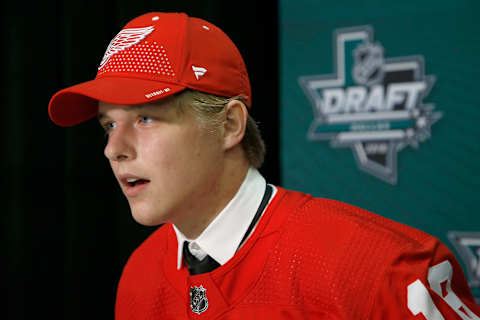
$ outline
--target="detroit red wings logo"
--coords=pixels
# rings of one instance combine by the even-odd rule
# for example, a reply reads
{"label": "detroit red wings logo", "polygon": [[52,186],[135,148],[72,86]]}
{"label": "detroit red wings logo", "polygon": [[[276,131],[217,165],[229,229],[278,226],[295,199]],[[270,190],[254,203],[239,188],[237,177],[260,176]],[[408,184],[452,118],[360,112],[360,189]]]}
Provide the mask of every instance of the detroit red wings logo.
{"label": "detroit red wings logo", "polygon": [[110,43],[106,51],[98,68],[100,70],[108,61],[113,55],[128,48],[137,44],[141,41],[152,32],[154,31],[154,26],[148,26],[150,27],[124,29],[119,32]]}

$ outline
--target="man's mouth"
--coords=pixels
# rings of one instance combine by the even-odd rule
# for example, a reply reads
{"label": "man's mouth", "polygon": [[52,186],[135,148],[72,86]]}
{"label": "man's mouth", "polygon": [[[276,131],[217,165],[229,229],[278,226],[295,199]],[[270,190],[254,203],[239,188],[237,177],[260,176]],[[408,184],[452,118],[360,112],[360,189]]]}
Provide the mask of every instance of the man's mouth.
{"label": "man's mouth", "polygon": [[129,175],[125,175],[119,176],[119,180],[123,186],[124,192],[127,197],[134,197],[140,194],[147,186],[150,182],[150,180],[131,175],[127,174]]}
{"label": "man's mouth", "polygon": [[145,179],[137,178],[127,178],[126,181],[127,185],[131,187],[133,187],[141,184],[145,184],[149,182],[149,180]]}

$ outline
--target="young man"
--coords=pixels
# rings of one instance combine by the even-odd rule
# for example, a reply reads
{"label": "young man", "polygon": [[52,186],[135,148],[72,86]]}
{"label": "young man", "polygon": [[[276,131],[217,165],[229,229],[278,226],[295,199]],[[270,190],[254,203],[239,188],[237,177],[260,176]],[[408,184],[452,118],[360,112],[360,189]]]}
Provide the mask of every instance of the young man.
{"label": "young man", "polygon": [[111,42],[100,64],[96,79],[59,91],[50,101],[49,112],[53,121],[62,126],[70,126],[97,116],[109,139],[104,152],[129,203],[134,219],[145,226],[163,224],[133,253],[124,269],[117,291],[116,319],[436,319],[479,319],[480,311],[473,299],[460,266],[451,252],[436,239],[422,232],[341,202],[313,197],[267,184],[257,169],[263,162],[264,146],[255,123],[247,114],[251,104],[250,84],[244,62],[236,47],[224,33],[209,22],[177,13],[149,13],[131,20]]}

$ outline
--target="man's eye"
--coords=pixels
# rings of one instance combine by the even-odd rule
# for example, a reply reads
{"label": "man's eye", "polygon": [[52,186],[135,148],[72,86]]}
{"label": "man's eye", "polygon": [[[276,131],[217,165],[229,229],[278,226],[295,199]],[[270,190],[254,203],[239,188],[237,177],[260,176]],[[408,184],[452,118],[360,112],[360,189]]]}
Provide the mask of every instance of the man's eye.
{"label": "man's eye", "polygon": [[142,123],[151,123],[153,120],[153,118],[146,116],[141,116],[141,118],[140,118]]}
{"label": "man's eye", "polygon": [[115,122],[107,122],[109,123],[105,123],[103,126],[106,132],[107,133],[108,133],[114,129],[115,129],[117,125],[116,124]]}

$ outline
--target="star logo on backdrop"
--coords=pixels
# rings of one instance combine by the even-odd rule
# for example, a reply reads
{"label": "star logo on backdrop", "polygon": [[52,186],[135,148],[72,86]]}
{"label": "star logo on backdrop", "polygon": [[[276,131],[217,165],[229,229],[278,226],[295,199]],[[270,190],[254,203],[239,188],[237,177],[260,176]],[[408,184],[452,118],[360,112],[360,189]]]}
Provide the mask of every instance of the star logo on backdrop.
{"label": "star logo on backdrop", "polygon": [[442,112],[436,112],[434,104],[424,102],[435,81],[435,77],[424,75],[424,57],[419,55],[406,57],[384,58],[384,49],[380,43],[373,41],[373,29],[369,26],[335,30],[334,35],[334,74],[299,76],[299,83],[312,105],[314,117],[307,134],[308,139],[313,141],[324,140],[330,141],[331,146],[336,148],[351,147],[359,168],[364,171],[390,184],[396,184],[398,176],[397,169],[397,153],[408,146],[419,149],[420,143],[430,138],[432,125],[442,117]]}
{"label": "star logo on backdrop", "polygon": [[459,255],[465,266],[469,284],[473,291],[477,290],[480,291],[480,232],[468,232],[450,231],[447,235],[450,241],[453,245],[456,251]]}

